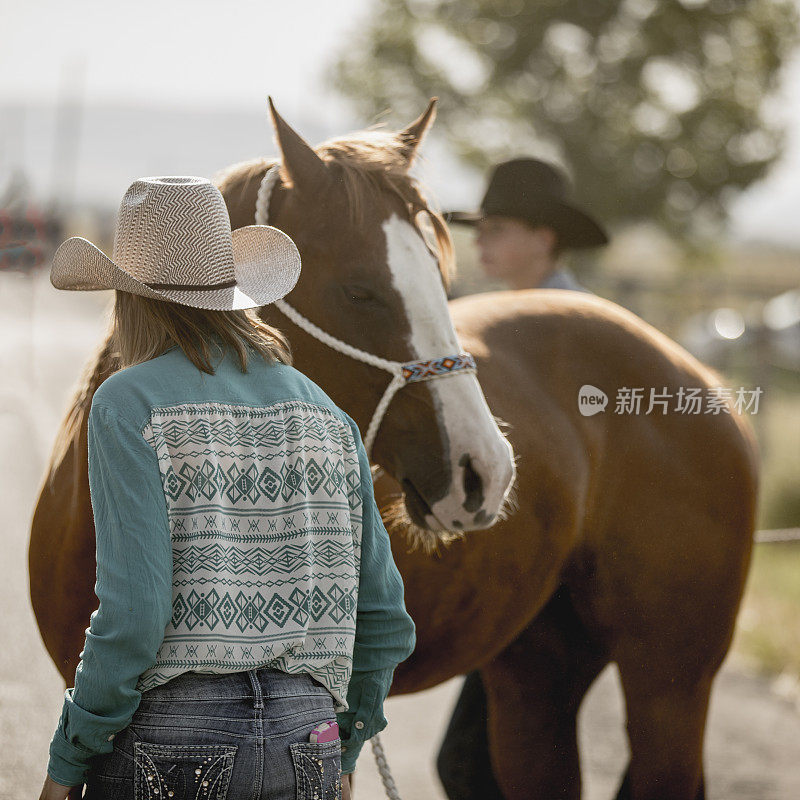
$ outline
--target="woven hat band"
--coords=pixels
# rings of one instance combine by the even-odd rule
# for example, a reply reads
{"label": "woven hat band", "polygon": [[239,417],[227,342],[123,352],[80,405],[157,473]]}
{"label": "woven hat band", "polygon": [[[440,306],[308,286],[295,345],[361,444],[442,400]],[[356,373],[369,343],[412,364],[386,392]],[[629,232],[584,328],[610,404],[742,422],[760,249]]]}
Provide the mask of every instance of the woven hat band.
{"label": "woven hat band", "polygon": [[228,281],[211,284],[185,284],[163,283],[145,283],[145,285],[154,290],[166,290],[170,289],[194,291],[215,290],[227,288],[231,288],[237,285],[236,279],[233,279]]}

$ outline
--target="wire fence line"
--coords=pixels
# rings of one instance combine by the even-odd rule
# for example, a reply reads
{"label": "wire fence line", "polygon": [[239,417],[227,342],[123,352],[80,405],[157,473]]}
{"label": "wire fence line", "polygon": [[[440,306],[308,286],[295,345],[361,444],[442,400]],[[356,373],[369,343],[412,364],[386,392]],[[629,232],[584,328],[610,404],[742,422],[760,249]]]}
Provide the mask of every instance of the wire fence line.
{"label": "wire fence line", "polygon": [[757,531],[753,540],[758,544],[765,543],[778,543],[795,542],[800,541],[800,528],[786,528],[784,529],[777,529]]}

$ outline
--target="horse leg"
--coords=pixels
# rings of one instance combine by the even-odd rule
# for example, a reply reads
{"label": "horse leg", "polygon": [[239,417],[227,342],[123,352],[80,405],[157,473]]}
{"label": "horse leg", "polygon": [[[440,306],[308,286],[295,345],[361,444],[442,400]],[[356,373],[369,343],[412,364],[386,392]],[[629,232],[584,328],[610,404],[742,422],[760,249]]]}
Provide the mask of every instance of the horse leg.
{"label": "horse leg", "polygon": [[568,589],[562,585],[535,619],[509,647],[481,668],[488,704],[488,739],[492,771],[505,800],[577,800],[582,792],[577,737],[577,713],[587,690],[609,660],[606,647],[587,630],[576,612]]}
{"label": "horse leg", "polygon": [[713,675],[702,674],[693,678],[686,670],[668,670],[663,668],[663,662],[639,655],[630,659],[621,657],[618,661],[627,711],[627,728],[631,754],[630,763],[616,800],[704,800],[705,794],[702,758],[704,733]]}
{"label": "horse leg", "polygon": [[[625,775],[615,800],[631,800],[630,776],[630,772],[626,771]],[[704,779],[701,779],[701,784],[697,794],[695,800],[706,800]]]}
{"label": "horse leg", "polygon": [[494,777],[489,758],[487,723],[487,704],[485,691],[479,670],[475,670],[466,676],[437,758],[437,769],[439,777],[449,800],[472,800],[479,797],[485,800],[505,800],[503,795]]}

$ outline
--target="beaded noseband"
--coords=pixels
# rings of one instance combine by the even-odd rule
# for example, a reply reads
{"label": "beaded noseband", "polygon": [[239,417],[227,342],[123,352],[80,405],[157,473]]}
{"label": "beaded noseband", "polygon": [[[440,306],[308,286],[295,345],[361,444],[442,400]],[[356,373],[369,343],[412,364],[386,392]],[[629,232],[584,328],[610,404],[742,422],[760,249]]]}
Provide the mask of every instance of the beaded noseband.
{"label": "beaded noseband", "polygon": [[[476,372],[476,364],[473,356],[467,352],[426,360],[403,362],[384,359],[352,346],[328,334],[298,312],[282,298],[273,303],[278,309],[312,336],[332,348],[355,359],[390,372],[393,377],[377,406],[363,441],[367,455],[371,459],[371,451],[379,426],[394,395],[399,389],[408,384],[432,379]],[[279,164],[268,169],[262,180],[257,197],[255,220],[257,224],[268,224],[269,204],[272,191],[279,178]]]}

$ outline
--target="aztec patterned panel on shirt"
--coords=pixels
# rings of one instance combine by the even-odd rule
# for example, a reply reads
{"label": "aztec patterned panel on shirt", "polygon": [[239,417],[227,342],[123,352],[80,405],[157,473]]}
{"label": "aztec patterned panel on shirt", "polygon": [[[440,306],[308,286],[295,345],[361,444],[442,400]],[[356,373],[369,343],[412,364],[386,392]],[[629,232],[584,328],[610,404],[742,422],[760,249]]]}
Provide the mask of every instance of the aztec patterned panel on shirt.
{"label": "aztec patterned panel on shirt", "polygon": [[357,448],[350,427],[325,407],[297,400],[260,407],[207,403],[154,408],[142,434],[158,456],[171,530],[173,555],[173,613],[154,666],[141,676],[138,687],[142,692],[187,671],[226,673],[268,666],[292,673],[305,671],[332,691],[337,712],[347,710],[346,691],[351,671],[361,547],[362,488]]}

